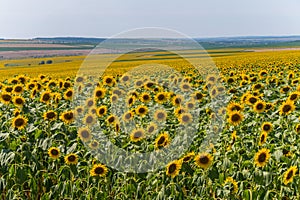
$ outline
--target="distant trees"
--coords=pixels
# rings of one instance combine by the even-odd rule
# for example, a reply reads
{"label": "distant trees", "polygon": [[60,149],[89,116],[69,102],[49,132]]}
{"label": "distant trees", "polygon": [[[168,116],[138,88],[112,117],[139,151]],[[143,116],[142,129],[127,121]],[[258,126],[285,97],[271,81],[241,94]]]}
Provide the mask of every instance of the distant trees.
{"label": "distant trees", "polygon": [[50,64],[54,63],[53,62],[52,60],[47,60],[46,62],[43,60],[39,62],[39,65]]}

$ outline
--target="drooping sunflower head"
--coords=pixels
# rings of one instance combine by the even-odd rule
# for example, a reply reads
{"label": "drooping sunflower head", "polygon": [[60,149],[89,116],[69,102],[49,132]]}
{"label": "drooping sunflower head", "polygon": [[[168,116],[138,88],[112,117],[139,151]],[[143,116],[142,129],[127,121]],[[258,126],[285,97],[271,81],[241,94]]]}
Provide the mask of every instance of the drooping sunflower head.
{"label": "drooping sunflower head", "polygon": [[231,177],[227,177],[224,183],[224,187],[229,189],[232,194],[237,193],[238,189],[238,185],[236,181]]}
{"label": "drooping sunflower head", "polygon": [[294,181],[293,180],[293,179],[296,174],[297,171],[297,169],[298,171],[297,166],[292,166],[284,173],[283,178],[283,183],[286,185]]}
{"label": "drooping sunflower head", "polygon": [[100,117],[102,117],[106,115],[107,111],[107,107],[105,105],[101,105],[103,106],[98,107],[96,111],[96,114]]}
{"label": "drooping sunflower head", "polygon": [[111,116],[108,116],[106,120],[108,124],[113,125],[118,121],[117,117],[113,115],[109,115]]}
{"label": "drooping sunflower head", "polygon": [[189,152],[191,153],[187,153],[182,159],[182,161],[186,163],[190,161],[194,158],[195,154],[194,152]]}
{"label": "drooping sunflower head", "polygon": [[171,176],[169,177],[173,178],[179,174],[182,164],[182,161],[180,160],[176,160],[174,161],[173,161],[169,163],[168,164],[166,168],[166,175]]}
{"label": "drooping sunflower head", "polygon": [[70,88],[68,89],[67,90],[64,94],[64,99],[68,100],[72,100],[74,94],[74,90]]}
{"label": "drooping sunflower head", "polygon": [[59,158],[60,154],[60,150],[56,147],[52,147],[48,150],[48,154],[52,159],[56,159]]}
{"label": "drooping sunflower head", "polygon": [[299,100],[298,99],[300,96],[300,92],[296,91],[294,92],[293,92],[289,95],[288,100],[293,101]]}
{"label": "drooping sunflower head", "polygon": [[170,141],[169,136],[166,132],[165,132],[161,134],[156,138],[155,143],[155,147],[158,149],[165,147],[169,144]]}
{"label": "drooping sunflower head", "polygon": [[76,165],[78,162],[78,155],[77,155],[73,153],[69,154],[64,157],[64,159],[66,163],[66,164],[71,165]]}
{"label": "drooping sunflower head", "polygon": [[201,153],[199,154],[194,158],[196,165],[204,169],[206,169],[211,166],[211,165],[213,161],[213,156],[211,154],[207,153]]}
{"label": "drooping sunflower head", "polygon": [[254,162],[256,166],[261,167],[265,166],[268,162],[270,157],[270,151],[268,149],[264,148],[262,149],[261,149],[256,153],[254,158]]}
{"label": "drooping sunflower head", "polygon": [[268,133],[263,131],[260,135],[259,140],[259,144],[260,146],[264,144],[265,143],[267,139]]}
{"label": "drooping sunflower head", "polygon": [[104,165],[100,164],[94,164],[91,170],[90,171],[90,175],[93,176],[106,176],[107,172],[108,172],[108,168]]}

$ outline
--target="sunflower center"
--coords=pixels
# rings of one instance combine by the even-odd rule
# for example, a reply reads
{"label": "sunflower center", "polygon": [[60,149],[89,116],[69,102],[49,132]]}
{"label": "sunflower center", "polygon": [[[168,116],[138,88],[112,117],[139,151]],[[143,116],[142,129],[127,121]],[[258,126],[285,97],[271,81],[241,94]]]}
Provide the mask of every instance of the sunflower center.
{"label": "sunflower center", "polygon": [[164,100],[165,96],[163,94],[159,94],[161,95],[158,95],[158,100],[160,100],[160,101]]}
{"label": "sunflower center", "polygon": [[264,142],[265,136],[263,133],[261,137],[261,142]]}
{"label": "sunflower center", "polygon": [[201,156],[200,159],[200,163],[205,164],[207,164],[209,162],[209,158],[206,156]]}
{"label": "sunflower center", "polygon": [[190,119],[191,118],[187,115],[183,115],[185,116],[182,116],[182,121],[184,122],[188,122]]}
{"label": "sunflower center", "polygon": [[70,155],[68,158],[68,159],[70,162],[74,162],[76,159],[77,158],[73,155]]}
{"label": "sunflower center", "polygon": [[142,136],[142,132],[140,131],[134,133],[134,138],[141,138]]}
{"label": "sunflower center", "polygon": [[97,91],[96,94],[97,97],[101,97],[102,95],[102,91]]}
{"label": "sunflower center", "polygon": [[108,119],[109,123],[113,123],[115,120],[115,118],[113,117],[111,117]]}
{"label": "sunflower center", "polygon": [[281,110],[285,113],[286,113],[290,111],[291,110],[291,106],[289,105],[284,105],[283,109]]}
{"label": "sunflower center", "polygon": [[293,175],[293,171],[291,169],[287,175],[287,179],[291,179]]}
{"label": "sunflower center", "polygon": [[73,93],[72,91],[68,91],[66,94],[67,97],[70,97],[74,94]]}
{"label": "sunflower center", "polygon": [[46,113],[48,114],[46,115],[48,119],[51,119],[55,117],[55,113],[53,112],[48,112],[50,113]]}
{"label": "sunflower center", "polygon": [[150,131],[150,133],[154,131],[154,127],[152,126],[150,126],[148,130],[149,133]]}
{"label": "sunflower center", "polygon": [[50,98],[50,94],[46,93],[47,94],[44,94],[42,99],[44,100],[42,101],[48,101]]}
{"label": "sunflower center", "polygon": [[94,172],[97,174],[101,174],[105,171],[104,170],[102,167],[99,167],[95,168]]}
{"label": "sunflower center", "polygon": [[7,94],[3,94],[5,95],[2,95],[3,100],[8,101],[12,100],[11,99],[11,96]]}
{"label": "sunflower center", "polygon": [[258,158],[258,160],[260,163],[265,162],[266,158],[267,157],[265,153],[261,153]]}
{"label": "sunflower center", "polygon": [[88,131],[87,130],[83,130],[81,133],[82,137],[85,138],[89,138],[90,135]]}
{"label": "sunflower center", "polygon": [[271,128],[272,127],[268,124],[265,124],[263,127],[264,132],[265,131],[269,131]]}
{"label": "sunflower center", "polygon": [[297,94],[293,94],[290,96],[290,100],[295,100],[296,99],[298,95]]}
{"label": "sunflower center", "polygon": [[264,105],[263,107],[263,104],[259,103],[260,104],[257,104],[256,108],[259,110],[263,109]]}
{"label": "sunflower center", "polygon": [[76,80],[76,82],[82,82],[83,80],[83,78],[82,77],[78,77]]}
{"label": "sunflower center", "polygon": [[196,95],[196,99],[200,100],[203,96],[201,93],[197,93]]}
{"label": "sunflower center", "polygon": [[157,115],[158,120],[159,119],[163,119],[165,116],[165,114],[161,112],[160,111]]}
{"label": "sunflower center", "polygon": [[157,145],[162,145],[165,141],[165,137],[163,136],[161,137],[160,137],[157,143],[159,144]]}
{"label": "sunflower center", "polygon": [[176,168],[176,163],[175,165],[174,163],[170,165],[168,169],[168,172],[171,174],[175,172],[177,167]]}
{"label": "sunflower center", "polygon": [[239,114],[235,113],[237,114],[232,115],[231,119],[232,117],[232,121],[236,122],[240,120],[241,119]]}
{"label": "sunflower center", "polygon": [[146,109],[144,108],[140,108],[139,111],[139,113],[144,114],[146,111]]}
{"label": "sunflower center", "polygon": [[54,149],[52,149],[51,152],[52,155],[57,156],[59,154],[58,150]]}
{"label": "sunflower center", "polygon": [[22,91],[22,87],[20,86],[18,86],[14,88],[14,91],[17,92],[21,92]]}
{"label": "sunflower center", "polygon": [[23,120],[25,119],[20,118],[16,119],[15,123],[14,123],[16,127],[20,127],[24,125],[25,121]]}
{"label": "sunflower center", "polygon": [[105,82],[108,84],[112,82],[112,79],[111,78],[107,78]]}
{"label": "sunflower center", "polygon": [[67,113],[63,116],[65,116],[65,119],[69,120],[73,119],[73,113]]}
{"label": "sunflower center", "polygon": [[255,97],[251,97],[249,100],[249,102],[253,104],[257,102],[257,99]]}

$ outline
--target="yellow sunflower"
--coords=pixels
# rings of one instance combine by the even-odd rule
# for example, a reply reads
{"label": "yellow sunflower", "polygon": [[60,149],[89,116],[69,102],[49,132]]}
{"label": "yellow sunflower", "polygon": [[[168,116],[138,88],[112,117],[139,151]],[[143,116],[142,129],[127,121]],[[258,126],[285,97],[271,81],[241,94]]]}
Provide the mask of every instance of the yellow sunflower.
{"label": "yellow sunflower", "polygon": [[18,117],[13,118],[12,125],[13,127],[19,129],[17,130],[21,130],[24,129],[27,124],[28,120],[25,118],[21,116],[16,116]]}
{"label": "yellow sunflower", "polygon": [[268,149],[264,148],[262,149],[261,149],[256,153],[254,158],[254,162],[256,166],[261,167],[265,166],[268,162],[270,158],[270,151]]}
{"label": "yellow sunflower", "polygon": [[226,187],[229,187],[229,189],[232,194],[237,193],[238,189],[238,185],[236,181],[231,177],[227,177],[224,183],[225,188]]}
{"label": "yellow sunflower", "polygon": [[284,185],[286,185],[292,182],[294,177],[295,177],[296,173],[298,169],[297,170],[297,166],[292,166],[284,173],[283,177],[283,181]]}
{"label": "yellow sunflower", "polygon": [[157,121],[162,122],[166,120],[167,116],[167,112],[164,110],[160,109],[160,110],[155,111],[154,115],[154,119]]}
{"label": "yellow sunflower", "polygon": [[213,161],[213,156],[211,154],[207,153],[202,153],[198,154],[197,156],[195,156],[194,160],[197,166],[202,167],[200,168],[206,169],[211,166],[211,165]]}
{"label": "yellow sunflower", "polygon": [[110,87],[114,85],[115,84],[115,80],[114,77],[110,76],[105,76],[103,79],[103,84],[107,86],[111,86]]}
{"label": "yellow sunflower", "polygon": [[105,88],[101,88],[97,87],[94,92],[94,97],[97,99],[101,99],[105,97],[106,93],[106,89]]}
{"label": "yellow sunflower", "polygon": [[96,119],[95,115],[88,113],[90,114],[85,115],[85,116],[83,120],[83,124],[88,125],[86,126],[90,126],[96,123]]}
{"label": "yellow sunflower", "polygon": [[45,112],[43,116],[44,120],[48,120],[51,121],[56,120],[57,116],[57,113],[55,111],[51,110],[50,110],[46,112]]}
{"label": "yellow sunflower", "polygon": [[253,108],[255,112],[260,113],[264,112],[266,107],[266,103],[263,101],[260,100],[258,101],[254,104]]}
{"label": "yellow sunflower", "polygon": [[140,116],[142,117],[146,115],[148,112],[148,107],[143,105],[140,105],[135,109],[135,113]]}
{"label": "yellow sunflower", "polygon": [[103,106],[98,107],[96,111],[96,114],[100,117],[102,117],[106,115],[107,111],[107,107],[105,105],[101,105]]}
{"label": "yellow sunflower", "polygon": [[191,152],[187,154],[182,158],[183,163],[184,161],[185,163],[190,161],[194,158],[195,154],[194,152]]}
{"label": "yellow sunflower", "polygon": [[167,93],[165,92],[160,92],[156,94],[154,98],[156,102],[162,104],[167,101],[168,97],[167,98]]}
{"label": "yellow sunflower", "polygon": [[94,164],[91,170],[90,171],[90,175],[93,176],[106,176],[107,172],[108,172],[108,168],[104,165],[100,164]]}
{"label": "yellow sunflower", "polygon": [[157,125],[153,122],[151,122],[147,127],[147,132],[150,134],[154,133],[157,129]]}
{"label": "yellow sunflower", "polygon": [[11,94],[9,93],[3,92],[5,93],[1,93],[1,102],[5,104],[9,104],[11,102],[12,98]]}
{"label": "yellow sunflower", "polygon": [[151,100],[151,96],[147,93],[145,92],[141,94],[139,99],[140,99],[141,102],[146,103],[150,102]]}
{"label": "yellow sunflower", "polygon": [[69,154],[64,157],[64,159],[66,163],[66,164],[70,165],[73,164],[71,165],[76,165],[78,162],[78,155],[77,155],[73,153]]}
{"label": "yellow sunflower", "polygon": [[46,104],[50,103],[52,96],[51,92],[49,91],[45,91],[41,94],[40,99],[40,101],[44,103],[48,103]]}
{"label": "yellow sunflower", "polygon": [[66,124],[71,124],[74,120],[74,112],[72,111],[67,111],[63,112],[60,116],[60,119]]}
{"label": "yellow sunflower", "polygon": [[168,134],[164,132],[165,133],[160,134],[156,139],[155,142],[155,146],[158,150],[159,149],[163,147],[166,147],[169,143],[170,141],[169,136]]}
{"label": "yellow sunflower", "polygon": [[179,122],[181,122],[179,123],[183,125],[187,125],[191,123],[192,123],[193,119],[192,115],[189,113],[185,113],[181,114],[178,118]]}
{"label": "yellow sunflower", "polygon": [[260,146],[264,144],[266,141],[268,134],[268,133],[263,131],[260,136],[259,139],[259,144]]}
{"label": "yellow sunflower", "polygon": [[125,112],[122,118],[123,118],[124,121],[127,122],[133,119],[134,113],[131,111],[127,111],[129,112]]}
{"label": "yellow sunflower", "polygon": [[60,150],[56,147],[52,147],[48,150],[48,154],[52,159],[56,159],[59,158],[60,154]]}
{"label": "yellow sunflower", "polygon": [[135,129],[135,131],[134,129],[130,135],[130,138],[132,142],[137,142],[141,140],[145,137],[145,134],[143,129]]}
{"label": "yellow sunflower", "polygon": [[279,113],[282,115],[287,115],[294,111],[295,110],[295,106],[293,101],[288,100],[282,104],[279,109]]}
{"label": "yellow sunflower", "polygon": [[23,97],[19,96],[15,96],[13,99],[13,101],[14,105],[18,107],[22,107],[25,103],[25,99]]}
{"label": "yellow sunflower", "polygon": [[166,175],[171,176],[171,178],[173,178],[178,175],[182,166],[182,161],[180,160],[176,160],[174,161],[173,161],[169,163],[168,164],[166,168]]}
{"label": "yellow sunflower", "polygon": [[87,142],[91,140],[92,136],[90,130],[87,128],[80,128],[78,131],[78,136],[83,142]]}
{"label": "yellow sunflower", "polygon": [[229,115],[228,122],[233,125],[236,126],[242,122],[243,118],[243,116],[241,112],[237,111],[232,111],[234,112],[230,112]]}
{"label": "yellow sunflower", "polygon": [[268,122],[264,122],[261,127],[262,131],[267,132],[268,133],[272,131],[273,127],[272,123]]}
{"label": "yellow sunflower", "polygon": [[74,94],[74,90],[70,88],[64,93],[64,99],[68,100],[72,100]]}
{"label": "yellow sunflower", "polygon": [[21,94],[24,90],[23,86],[20,84],[16,85],[13,87],[13,93],[16,94]]}

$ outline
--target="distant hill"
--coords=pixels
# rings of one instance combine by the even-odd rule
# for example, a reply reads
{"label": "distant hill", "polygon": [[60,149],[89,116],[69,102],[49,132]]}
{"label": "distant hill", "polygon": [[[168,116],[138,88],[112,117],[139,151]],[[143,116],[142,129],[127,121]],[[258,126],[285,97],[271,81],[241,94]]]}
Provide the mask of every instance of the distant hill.
{"label": "distant hill", "polygon": [[32,40],[36,41],[48,43],[63,44],[97,44],[105,40],[105,38],[93,38],[75,37],[55,37],[53,38],[35,38]]}

